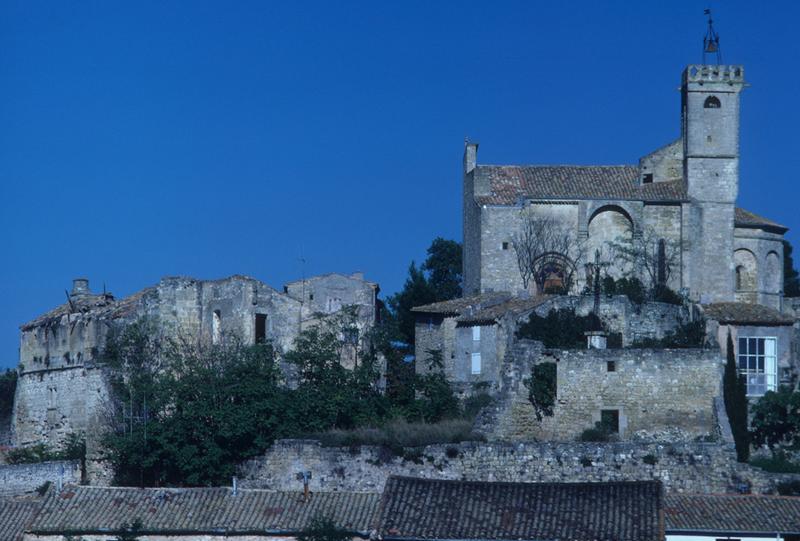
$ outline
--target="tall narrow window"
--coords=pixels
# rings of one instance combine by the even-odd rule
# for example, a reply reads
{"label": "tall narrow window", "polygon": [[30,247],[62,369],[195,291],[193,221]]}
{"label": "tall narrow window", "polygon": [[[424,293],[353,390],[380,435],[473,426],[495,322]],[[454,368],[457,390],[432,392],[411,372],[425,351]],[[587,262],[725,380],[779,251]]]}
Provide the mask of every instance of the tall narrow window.
{"label": "tall narrow window", "polygon": [[480,341],[481,337],[481,327],[479,326],[473,326],[472,329],[472,337],[473,341]]}
{"label": "tall narrow window", "polygon": [[212,318],[212,344],[219,344],[221,341],[221,314],[220,310],[214,310]]}
{"label": "tall narrow window", "polygon": [[777,339],[773,337],[739,337],[737,357],[739,373],[745,376],[747,387],[747,395],[755,397],[762,396],[768,391],[773,391],[777,389]]}
{"label": "tall narrow window", "polygon": [[267,314],[255,314],[255,344],[265,344],[267,337]]}
{"label": "tall narrow window", "polygon": [[482,366],[481,365],[481,352],[475,352],[471,354],[471,374],[475,375],[481,373]]}
{"label": "tall narrow window", "polygon": [[743,288],[743,283],[744,267],[740,265],[736,267],[735,271],[735,275],[736,289],[741,291]]}

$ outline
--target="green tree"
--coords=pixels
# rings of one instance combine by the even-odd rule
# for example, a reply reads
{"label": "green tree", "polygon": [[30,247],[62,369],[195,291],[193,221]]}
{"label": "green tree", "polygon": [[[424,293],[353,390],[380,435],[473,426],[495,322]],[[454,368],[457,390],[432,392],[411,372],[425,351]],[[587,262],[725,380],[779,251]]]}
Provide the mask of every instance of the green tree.
{"label": "green tree", "polygon": [[458,417],[461,413],[458,399],[445,375],[442,352],[438,349],[426,351],[429,356],[427,364],[428,372],[417,376],[416,387],[419,397],[416,403],[416,411],[411,414],[412,420],[416,412],[426,422],[433,423],[446,419]]}
{"label": "green tree", "polygon": [[554,408],[557,389],[557,372],[556,363],[550,362],[537,364],[532,366],[531,371],[531,377],[523,380],[523,383],[529,392],[529,400],[533,406],[537,420],[541,421],[544,416],[552,416],[554,412]]}
{"label": "green tree", "polygon": [[794,267],[793,258],[793,248],[788,240],[783,240],[783,247],[784,281],[784,294],[788,297],[795,297],[800,296],[800,275]]}
{"label": "green tree", "polygon": [[7,416],[11,414],[13,409],[14,399],[17,382],[17,374],[16,370],[7,369],[0,377],[0,416]]}
{"label": "green tree", "polygon": [[419,268],[413,260],[402,290],[386,299],[397,324],[397,338],[412,347],[414,343],[415,314],[410,310],[416,306],[457,298],[462,294],[461,245],[455,241],[436,238],[427,250],[427,258]]}
{"label": "green tree", "polygon": [[723,393],[725,406],[735,444],[738,462],[747,462],[749,455],[750,439],[748,429],[748,402],[746,394],[746,383],[743,376],[739,374],[737,368],[732,337],[729,330],[727,341],[727,361],[723,378]]}
{"label": "green tree", "polygon": [[782,445],[800,445],[800,392],[794,391],[788,387],[783,386],[776,391],[769,391],[754,404],[752,408],[751,434],[753,443],[757,445],[767,445],[772,448]]}
{"label": "green tree", "polygon": [[[226,340],[224,345],[205,347],[183,341],[158,350],[160,369],[143,378],[117,376],[113,388],[117,404],[105,442],[120,485],[155,485],[174,484],[209,485],[223,483],[233,475],[236,464],[265,450],[281,432],[280,418],[286,403],[285,390],[278,387],[278,375],[271,349],[266,346],[244,346],[233,340]],[[111,344],[109,352],[115,351],[116,344]],[[149,341],[148,337],[138,336],[140,340]]]}
{"label": "green tree", "polygon": [[462,296],[462,248],[459,242],[436,237],[427,251],[428,256],[421,269],[427,273],[428,282],[433,292],[435,301],[447,300]]}

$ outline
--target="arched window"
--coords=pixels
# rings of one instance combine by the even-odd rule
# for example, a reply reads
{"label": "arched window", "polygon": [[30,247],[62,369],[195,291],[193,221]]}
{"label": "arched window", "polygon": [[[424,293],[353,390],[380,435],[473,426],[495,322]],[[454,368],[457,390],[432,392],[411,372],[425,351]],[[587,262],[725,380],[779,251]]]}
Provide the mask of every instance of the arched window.
{"label": "arched window", "polygon": [[721,107],[721,103],[719,99],[715,96],[710,96],[705,100],[704,104],[704,108],[709,108],[716,109]]}

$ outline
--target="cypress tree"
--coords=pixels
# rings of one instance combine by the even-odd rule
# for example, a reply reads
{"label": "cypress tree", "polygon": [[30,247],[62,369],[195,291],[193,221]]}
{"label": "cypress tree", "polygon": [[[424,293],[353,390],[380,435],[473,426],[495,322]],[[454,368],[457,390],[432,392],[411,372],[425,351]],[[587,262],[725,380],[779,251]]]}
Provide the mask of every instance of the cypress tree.
{"label": "cypress tree", "polygon": [[746,382],[744,377],[738,373],[735,356],[732,337],[729,330],[727,341],[727,360],[723,380],[723,391],[725,407],[729,420],[739,462],[747,462],[749,455],[750,439],[748,429],[748,403],[746,393]]}

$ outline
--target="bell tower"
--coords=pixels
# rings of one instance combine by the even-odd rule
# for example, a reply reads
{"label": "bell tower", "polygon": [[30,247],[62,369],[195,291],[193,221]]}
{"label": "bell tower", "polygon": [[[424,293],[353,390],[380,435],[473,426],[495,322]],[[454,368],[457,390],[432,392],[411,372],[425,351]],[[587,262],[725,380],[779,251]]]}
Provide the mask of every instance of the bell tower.
{"label": "bell tower", "polygon": [[743,66],[736,65],[706,64],[707,55],[712,54],[720,61],[719,37],[714,30],[709,12],[709,29],[704,40],[704,64],[690,65],[683,71],[681,91],[682,115],[682,137],[684,149],[684,182],[689,199],[688,216],[684,216],[685,245],[690,252],[685,277],[692,297],[701,302],[732,301],[734,297],[733,245],[734,215],[739,179],[739,154],[740,94],[745,85]]}

